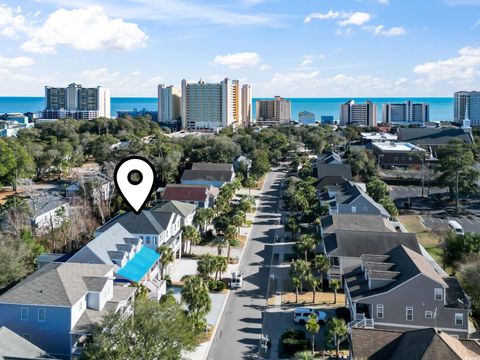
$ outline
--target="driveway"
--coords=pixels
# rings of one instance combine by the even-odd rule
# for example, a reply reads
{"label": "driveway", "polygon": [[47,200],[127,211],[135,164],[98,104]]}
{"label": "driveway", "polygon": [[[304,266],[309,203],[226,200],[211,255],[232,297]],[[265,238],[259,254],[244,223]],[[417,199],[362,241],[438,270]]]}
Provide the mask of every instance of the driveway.
{"label": "driveway", "polygon": [[244,255],[240,264],[240,270],[245,274],[242,288],[231,293],[227,302],[224,314],[221,320],[208,356],[208,360],[242,359],[255,357],[258,353],[259,343],[262,327],[262,312],[265,307],[269,270],[264,264],[270,263],[272,250],[270,245],[273,241],[276,229],[280,227],[277,223],[279,216],[277,208],[280,182],[284,174],[279,168],[267,174],[262,194],[250,235],[250,239],[247,243]]}

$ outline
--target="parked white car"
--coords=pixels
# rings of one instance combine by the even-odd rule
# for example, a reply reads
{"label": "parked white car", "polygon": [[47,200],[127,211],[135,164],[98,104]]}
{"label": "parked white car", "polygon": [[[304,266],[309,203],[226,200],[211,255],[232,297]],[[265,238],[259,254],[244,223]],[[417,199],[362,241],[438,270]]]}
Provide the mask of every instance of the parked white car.
{"label": "parked white car", "polygon": [[294,320],[296,323],[305,324],[309,319],[312,314],[316,316],[317,318],[317,322],[324,323],[326,323],[328,320],[327,314],[324,312],[316,309],[310,308],[298,307],[300,308],[295,308],[294,313]]}
{"label": "parked white car", "polygon": [[241,288],[241,287],[243,283],[243,274],[240,272],[234,271],[236,272],[232,272],[232,275],[230,285],[231,289],[236,289]]}
{"label": "parked white car", "polygon": [[448,224],[451,230],[455,232],[457,234],[461,235],[465,235],[463,228],[458,222],[454,220],[450,220],[449,222],[448,220]]}

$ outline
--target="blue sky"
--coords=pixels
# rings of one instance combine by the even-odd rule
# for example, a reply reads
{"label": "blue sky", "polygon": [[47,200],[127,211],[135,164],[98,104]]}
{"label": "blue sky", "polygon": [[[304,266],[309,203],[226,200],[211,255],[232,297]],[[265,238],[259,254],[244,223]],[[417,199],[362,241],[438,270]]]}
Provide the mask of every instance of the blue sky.
{"label": "blue sky", "polygon": [[480,89],[480,0],[204,0],[38,0],[0,1],[0,96],[43,95],[43,85],[64,85],[74,81],[90,86],[99,84],[110,88],[112,96],[155,96],[157,83],[179,84],[181,79],[215,81],[228,77],[251,83],[255,96],[322,97],[424,96],[450,96],[457,89]]}

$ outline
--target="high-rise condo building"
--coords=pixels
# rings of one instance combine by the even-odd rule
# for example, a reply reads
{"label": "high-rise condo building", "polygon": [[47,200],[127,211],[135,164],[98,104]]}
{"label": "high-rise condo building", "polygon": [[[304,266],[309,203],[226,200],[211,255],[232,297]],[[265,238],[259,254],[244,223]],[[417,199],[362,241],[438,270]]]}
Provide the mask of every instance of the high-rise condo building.
{"label": "high-rise condo building", "polygon": [[361,126],[377,126],[377,106],[372,103],[373,102],[367,100],[364,104],[356,104],[354,100],[351,100],[341,105],[340,112],[340,125],[344,126],[348,125]]}
{"label": "high-rise condo building", "polygon": [[181,109],[182,127],[189,130],[203,130],[216,131],[225,127],[232,126],[235,128],[241,125],[240,92],[240,88],[239,81],[226,78],[219,83],[207,83],[201,80],[197,83],[189,83],[184,79],[182,83]]}
{"label": "high-rise condo building", "polygon": [[406,125],[404,126],[412,125],[425,126],[425,123],[429,121],[429,105],[424,103],[414,103],[409,100],[402,103],[390,103],[382,105],[382,120],[383,124],[392,125]]}
{"label": "high-rise condo building", "polygon": [[290,100],[288,100],[279,96],[275,96],[275,98],[266,100],[256,100],[256,124],[261,126],[272,125],[277,125],[286,124],[291,121],[291,105]]}
{"label": "high-rise condo building", "polygon": [[[470,124],[473,126],[480,126],[480,91],[460,91],[454,93],[454,121],[457,123],[462,124],[465,119],[470,120]],[[468,111],[468,116],[465,115]]]}
{"label": "high-rise condo building", "polygon": [[78,84],[72,83],[65,88],[45,87],[45,109],[43,112],[43,117],[48,119],[72,117],[78,119],[86,119],[90,120],[99,117],[111,118],[110,109],[110,90],[99,86],[95,88],[85,88]]}
{"label": "high-rise condo building", "polygon": [[245,83],[242,87],[242,94],[241,98],[242,106],[242,121],[244,126],[247,127],[252,126],[253,122],[252,105],[252,93],[251,86]]}
{"label": "high-rise condo building", "polygon": [[180,118],[181,114],[181,90],[173,86],[174,85],[168,86],[161,84],[158,87],[158,122],[168,126],[175,126]]}

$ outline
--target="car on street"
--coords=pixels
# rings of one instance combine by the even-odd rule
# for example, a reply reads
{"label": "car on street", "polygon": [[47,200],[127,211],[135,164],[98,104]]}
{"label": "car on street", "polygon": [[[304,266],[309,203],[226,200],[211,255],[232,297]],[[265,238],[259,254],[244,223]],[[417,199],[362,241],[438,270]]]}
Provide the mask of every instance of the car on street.
{"label": "car on street", "polygon": [[237,289],[242,287],[243,281],[243,275],[241,272],[235,271],[236,272],[232,272],[232,275],[230,285],[231,289]]}
{"label": "car on street", "polygon": [[449,220],[448,223],[449,228],[456,234],[463,235],[465,235],[464,229],[463,228],[457,221],[453,220]]}
{"label": "car on street", "polygon": [[296,323],[305,324],[309,319],[311,315],[315,315],[317,319],[317,322],[324,323],[328,322],[328,318],[326,313],[317,309],[301,307],[297,308],[295,308],[294,313],[294,320]]}

